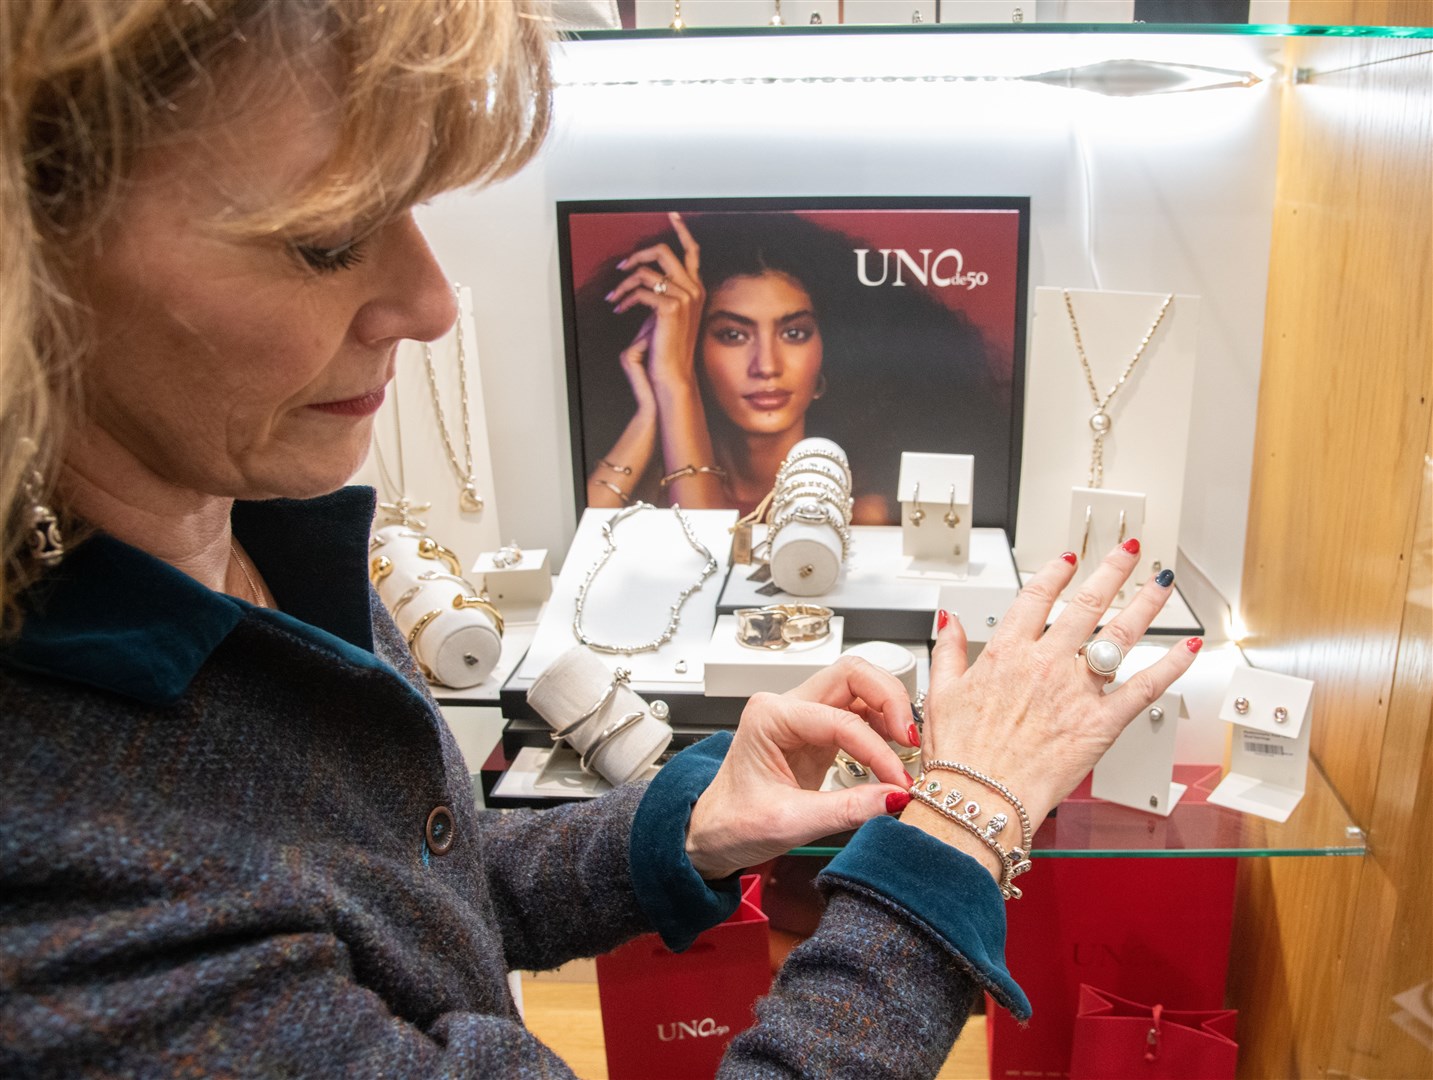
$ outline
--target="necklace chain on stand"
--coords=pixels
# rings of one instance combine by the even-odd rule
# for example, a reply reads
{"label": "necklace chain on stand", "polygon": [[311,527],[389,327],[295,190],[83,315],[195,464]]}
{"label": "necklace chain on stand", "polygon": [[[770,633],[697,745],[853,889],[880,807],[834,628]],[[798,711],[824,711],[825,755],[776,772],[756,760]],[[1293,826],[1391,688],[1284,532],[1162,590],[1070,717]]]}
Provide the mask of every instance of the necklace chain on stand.
{"label": "necklace chain on stand", "polygon": [[419,530],[426,530],[427,523],[415,516],[431,508],[431,503],[419,503],[412,500],[407,494],[401,422],[401,408],[398,390],[398,382],[395,377],[392,385],[398,471],[397,482],[389,471],[378,435],[376,422],[371,440],[382,483],[390,501],[380,501],[378,506],[385,516],[387,524],[397,524],[412,527]]}
{"label": "necklace chain on stand", "polygon": [[1092,452],[1088,486],[1099,489],[1103,484],[1103,441],[1112,429],[1113,423],[1108,408],[1118,391],[1125,383],[1138,363],[1163,320],[1174,298],[1173,292],[1165,298],[1154,320],[1124,370],[1102,399],[1098,392],[1090,364],[1083,345],[1069,290],[1063,290],[1063,296],[1074,338],[1077,353],[1095,410],[1088,422],[1093,434]]}
{"label": "necklace chain on stand", "polygon": [[657,509],[651,503],[637,502],[615,514],[601,525],[605,549],[586,574],[577,592],[573,622],[573,633],[579,643],[600,653],[628,655],[656,651],[673,638],[679,624],[682,609],[690,596],[701,588],[707,579],[717,572],[718,563],[709,550],[697,537],[689,519],[675,504],[670,508],[680,525],[688,544],[706,560],[698,579],[683,589],[670,607],[667,625],[660,635],[652,640],[631,645],[614,645],[596,641],[583,628],[585,602],[590,586],[617,549],[614,534],[621,522],[642,511]]}
{"label": "necklace chain on stand", "polygon": [[464,456],[461,462],[457,456],[445,417],[437,384],[435,365],[431,346],[425,342],[423,349],[426,373],[442,442],[450,463],[460,482],[459,506],[464,513],[478,513],[484,508],[484,501],[478,490],[474,473],[473,452],[466,373],[467,359],[464,341],[461,296],[461,286],[455,283],[454,290],[458,298],[459,314],[455,326]]}

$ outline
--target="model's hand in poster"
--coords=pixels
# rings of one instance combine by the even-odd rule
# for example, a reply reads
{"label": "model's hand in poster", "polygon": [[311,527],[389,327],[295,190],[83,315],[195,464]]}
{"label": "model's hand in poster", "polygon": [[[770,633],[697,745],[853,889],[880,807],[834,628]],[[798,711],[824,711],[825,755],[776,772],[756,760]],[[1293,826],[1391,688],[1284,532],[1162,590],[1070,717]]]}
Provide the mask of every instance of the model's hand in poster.
{"label": "model's hand in poster", "polygon": [[664,242],[635,250],[617,265],[630,273],[606,296],[617,316],[641,304],[653,312],[621,355],[621,363],[637,403],[637,409],[619,441],[589,476],[588,505],[615,506],[630,501],[632,488],[603,473],[614,472],[632,481],[644,475],[659,441],[668,500],[696,508],[720,507],[728,504],[706,422],[695,363],[706,298],[700,274],[700,249],[677,212],[668,217],[682,247],[681,258]]}

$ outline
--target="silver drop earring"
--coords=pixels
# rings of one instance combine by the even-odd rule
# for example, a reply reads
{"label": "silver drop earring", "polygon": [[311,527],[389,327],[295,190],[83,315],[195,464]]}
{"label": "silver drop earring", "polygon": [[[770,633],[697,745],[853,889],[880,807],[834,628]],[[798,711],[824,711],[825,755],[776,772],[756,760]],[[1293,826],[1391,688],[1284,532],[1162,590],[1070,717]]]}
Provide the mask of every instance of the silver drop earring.
{"label": "silver drop earring", "polygon": [[912,525],[919,527],[924,519],[925,513],[921,507],[919,501],[920,485],[917,481],[913,494],[912,502],[915,508],[910,515],[909,519]]}
{"label": "silver drop earring", "polygon": [[960,523],[960,518],[956,509],[955,496],[955,485],[950,485],[950,507],[944,516],[944,521],[948,527],[954,529]]}
{"label": "silver drop earring", "polygon": [[32,440],[26,439],[31,448],[32,462],[27,468],[23,483],[23,493],[27,504],[27,547],[30,558],[44,568],[49,569],[59,564],[66,553],[56,514],[43,500],[45,486],[43,476],[33,462],[33,456],[37,451]]}

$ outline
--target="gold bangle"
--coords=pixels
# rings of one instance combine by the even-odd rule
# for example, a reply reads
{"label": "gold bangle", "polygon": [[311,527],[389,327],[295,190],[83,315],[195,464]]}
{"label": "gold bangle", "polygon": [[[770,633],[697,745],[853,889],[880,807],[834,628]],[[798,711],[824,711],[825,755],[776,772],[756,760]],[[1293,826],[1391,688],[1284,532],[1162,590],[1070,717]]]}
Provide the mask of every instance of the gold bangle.
{"label": "gold bangle", "polygon": [[623,505],[628,505],[631,501],[630,496],[614,483],[598,478],[591,478],[589,482],[597,484],[610,490],[618,496],[622,501]]}
{"label": "gold bangle", "polygon": [[737,628],[736,638],[742,646],[757,649],[782,650],[795,643],[821,640],[829,635],[832,610],[824,606],[808,604],[789,604],[736,610]]}
{"label": "gold bangle", "polygon": [[662,477],[659,482],[659,489],[664,490],[673,483],[681,479],[702,474],[710,474],[724,480],[727,476],[726,472],[721,466],[707,465],[687,465]]}
{"label": "gold bangle", "polygon": [[454,575],[461,575],[461,565],[455,554],[438,543],[430,537],[425,536],[418,542],[418,553],[420,557],[431,560],[441,560]]}
{"label": "gold bangle", "polygon": [[458,610],[469,609],[482,611],[490,618],[500,638],[504,633],[504,620],[502,614],[486,597],[478,596],[471,596],[460,593],[455,595],[452,604],[453,608]]}
{"label": "gold bangle", "polygon": [[431,669],[416,654],[416,645],[419,637],[429,624],[442,613],[442,608],[432,610],[421,616],[407,634],[406,641],[415,662],[426,679],[430,681],[437,681]]}
{"label": "gold bangle", "polygon": [[389,557],[380,555],[372,559],[370,563],[370,581],[375,587],[393,572],[394,565]]}
{"label": "gold bangle", "polygon": [[618,465],[605,458],[599,459],[600,464],[617,473],[626,476],[632,475],[632,468],[629,466]]}

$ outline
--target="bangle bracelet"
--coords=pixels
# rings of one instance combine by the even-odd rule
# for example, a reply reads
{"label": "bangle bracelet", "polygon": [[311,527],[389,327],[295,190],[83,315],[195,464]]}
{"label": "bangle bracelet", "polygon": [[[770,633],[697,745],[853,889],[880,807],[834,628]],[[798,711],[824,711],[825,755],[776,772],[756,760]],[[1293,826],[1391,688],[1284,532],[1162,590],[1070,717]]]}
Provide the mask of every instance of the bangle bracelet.
{"label": "bangle bracelet", "polygon": [[619,666],[601,695],[595,703],[569,724],[548,736],[554,743],[568,737],[584,724],[603,710],[612,699],[621,685],[627,684],[630,680],[630,670]]}
{"label": "bangle bracelet", "polygon": [[839,468],[845,477],[847,486],[851,484],[851,475],[848,460],[844,454],[814,447],[806,449],[788,460],[789,463],[800,463],[809,458],[820,458],[831,462]]}
{"label": "bangle bracelet", "polygon": [[372,559],[370,563],[370,581],[375,587],[393,572],[394,565],[389,557],[380,555]]}
{"label": "bangle bracelet", "polygon": [[598,478],[591,478],[589,482],[606,488],[616,494],[621,500],[624,505],[629,505],[631,501],[630,495],[622,490],[619,486],[609,481]]}
{"label": "bangle bracelet", "polygon": [[408,589],[395,601],[390,609],[390,615],[395,618],[400,610],[415,597],[422,590],[422,584],[412,586]]}
{"label": "bangle bracelet", "polygon": [[825,606],[805,604],[789,604],[736,610],[737,628],[736,636],[739,643],[746,647],[756,649],[781,650],[794,643],[821,640],[829,635],[832,610]]}
{"label": "bangle bracelet", "polygon": [[461,575],[461,565],[456,555],[431,538],[424,535],[419,541],[417,551],[419,556],[426,559],[442,561],[449,569],[452,574]]}
{"label": "bangle bracelet", "polygon": [[617,473],[626,476],[632,475],[632,469],[630,466],[618,465],[605,458],[599,459],[600,464]]}
{"label": "bangle bracelet", "polygon": [[709,465],[687,465],[662,477],[659,482],[659,489],[664,490],[676,481],[701,474],[710,474],[724,480],[727,475],[726,471],[719,466]]}
{"label": "bangle bracelet", "polygon": [[603,730],[579,758],[579,767],[583,772],[590,773],[597,754],[617,735],[639,721],[647,714],[640,710],[626,714]]}
{"label": "bangle bracelet", "polygon": [[454,596],[452,603],[453,608],[459,610],[477,610],[482,612],[490,619],[500,638],[504,633],[504,620],[500,611],[486,597],[469,595],[460,593]]}
{"label": "bangle bracelet", "polygon": [[[919,781],[909,790],[912,798],[959,825],[983,843],[996,856],[1001,868],[998,886],[1003,898],[1007,900],[1022,898],[1022,892],[1013,882],[1014,877],[1029,870],[1031,865],[1020,849],[1014,849],[1008,854],[991,835],[991,830],[1004,816],[996,814],[985,828],[978,826],[969,814],[958,812],[952,808],[950,794],[942,802],[938,802],[924,791]],[[978,805],[973,802],[967,803],[967,807],[974,806],[978,812]]]}
{"label": "bangle bracelet", "polygon": [[421,616],[408,633],[406,639],[410,652],[424,677],[430,681],[436,681],[434,674],[427,664],[420,659],[415,651],[418,640],[422,633],[431,622],[442,613],[442,608],[432,610]]}

